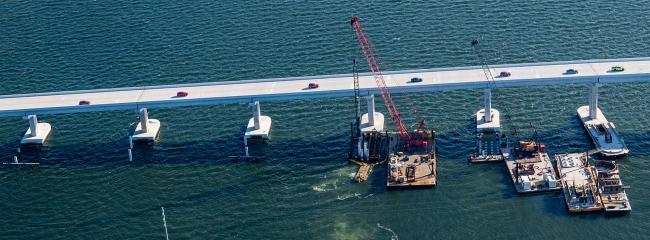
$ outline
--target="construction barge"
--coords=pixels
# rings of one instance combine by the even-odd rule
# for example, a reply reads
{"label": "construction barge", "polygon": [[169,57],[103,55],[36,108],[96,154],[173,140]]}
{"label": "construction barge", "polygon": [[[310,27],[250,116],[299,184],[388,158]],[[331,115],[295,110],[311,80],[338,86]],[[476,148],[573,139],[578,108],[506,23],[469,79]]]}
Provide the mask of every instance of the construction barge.
{"label": "construction barge", "polygon": [[598,192],[602,201],[604,211],[614,213],[618,212],[623,213],[630,212],[632,209],[623,184],[622,183],[619,175],[619,171],[618,167],[614,161],[609,161],[599,160],[594,163],[598,178]]}
{"label": "construction barge", "polygon": [[386,189],[429,187],[434,187],[437,183],[437,162],[435,148],[436,143],[434,131],[419,130],[415,133],[419,135],[419,140],[417,144],[407,143],[400,139],[397,133],[389,134],[390,147],[390,152],[388,161]]}
{"label": "construction barge", "polygon": [[348,155],[348,159],[352,162],[358,164],[359,166],[355,175],[354,178],[357,182],[362,182],[367,180],[374,166],[381,163],[386,160],[389,151],[388,146],[389,141],[387,135],[389,133],[380,132],[375,128],[362,128],[361,131],[355,129],[355,125],[352,125],[352,139]]}
{"label": "construction barge", "polygon": [[503,160],[503,156],[501,151],[502,143],[502,135],[498,132],[478,132],[476,139],[476,152],[471,155],[468,160],[472,163],[498,162]]}
{"label": "construction barge", "polygon": [[386,185],[387,189],[429,187],[434,187],[437,182],[437,162],[435,148],[435,132],[426,130],[417,130],[411,133],[412,138],[406,141],[396,132],[380,132],[376,131],[368,132],[362,132],[360,138],[353,138],[353,142],[349,158],[353,162],[360,165],[354,178],[358,182],[366,181],[374,166],[379,164],[387,160],[387,181]]}
{"label": "construction barge", "polygon": [[595,112],[590,112],[590,106],[582,106],[577,109],[578,116],[587,132],[591,138],[599,154],[605,157],[617,157],[625,155],[629,153],[629,151],[622,137],[616,129],[615,125],[607,120],[599,108],[595,108]]}
{"label": "construction barge", "polygon": [[583,212],[599,211],[603,209],[603,204],[598,193],[596,181],[597,177],[595,168],[589,162],[589,155],[586,153],[568,153],[564,154],[559,154],[555,156],[557,167],[560,174],[563,190],[565,200],[568,211],[574,213]]}
{"label": "construction barge", "polygon": [[561,190],[562,185],[558,180],[558,175],[546,150],[545,145],[534,141],[519,141],[515,147],[508,146],[503,149],[503,158],[517,193],[530,193]]}

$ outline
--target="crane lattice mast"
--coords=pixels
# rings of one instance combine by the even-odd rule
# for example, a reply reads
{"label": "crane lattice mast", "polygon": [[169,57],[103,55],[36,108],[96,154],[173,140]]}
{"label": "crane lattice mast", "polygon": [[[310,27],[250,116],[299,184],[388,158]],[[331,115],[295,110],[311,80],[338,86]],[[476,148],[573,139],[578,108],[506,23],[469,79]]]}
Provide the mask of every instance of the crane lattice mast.
{"label": "crane lattice mast", "polygon": [[398,129],[400,138],[405,142],[409,142],[411,139],[407,129],[403,123],[399,112],[394,102],[381,72],[379,64],[375,56],[376,49],[374,47],[369,41],[364,30],[360,25],[358,17],[354,16],[351,20],[351,24],[355,31],[360,48],[365,58],[372,73],[373,78],[379,88],[386,107],[396,128]]}

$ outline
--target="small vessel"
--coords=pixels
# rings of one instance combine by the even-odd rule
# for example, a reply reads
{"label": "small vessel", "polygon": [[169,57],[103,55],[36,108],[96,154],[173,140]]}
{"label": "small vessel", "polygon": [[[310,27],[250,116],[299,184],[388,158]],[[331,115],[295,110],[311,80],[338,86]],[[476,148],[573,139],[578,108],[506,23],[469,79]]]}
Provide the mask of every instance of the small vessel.
{"label": "small vessel", "polygon": [[589,157],[587,153],[568,153],[564,154],[559,154],[555,156],[556,163],[561,177],[566,204],[569,212],[579,212],[598,211],[602,210],[603,205],[596,186],[596,175],[594,167],[590,165],[588,159]]}
{"label": "small vessel", "polygon": [[357,170],[357,172],[354,177],[355,180],[359,182],[362,182],[367,180],[370,173],[371,172],[374,165],[375,164],[360,163],[360,165]]}
{"label": "small vessel", "polygon": [[508,146],[503,149],[503,158],[516,190],[519,193],[526,193],[550,191],[561,190],[561,183],[557,181],[558,177],[557,173],[546,150],[546,145],[535,141],[519,141],[515,147]]}
{"label": "small vessel", "polygon": [[609,161],[602,160],[594,162],[598,178],[598,190],[603,203],[603,209],[607,212],[627,212],[631,211],[631,206],[623,185],[620,178],[618,167],[614,161]]}
{"label": "small vessel", "polygon": [[618,157],[630,153],[622,137],[616,129],[615,125],[607,120],[599,108],[597,107],[596,118],[592,119],[589,112],[589,106],[584,106],[577,108],[578,116],[582,122],[587,132],[590,136],[598,152],[605,157]]}
{"label": "small vessel", "polygon": [[[423,131],[418,133],[421,141],[418,145],[401,143],[402,140],[395,134],[391,134],[390,145],[391,152],[388,159],[387,184],[387,189],[401,188],[432,187],[436,185],[437,181],[437,166],[435,148],[435,131]],[[402,149],[405,151],[398,151]]]}

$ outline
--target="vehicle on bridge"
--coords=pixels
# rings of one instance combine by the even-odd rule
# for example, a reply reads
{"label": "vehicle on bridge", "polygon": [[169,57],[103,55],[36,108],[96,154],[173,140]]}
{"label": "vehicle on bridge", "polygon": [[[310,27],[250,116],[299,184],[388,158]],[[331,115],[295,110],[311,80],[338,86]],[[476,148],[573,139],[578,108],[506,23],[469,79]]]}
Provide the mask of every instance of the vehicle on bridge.
{"label": "vehicle on bridge", "polygon": [[411,78],[410,82],[415,83],[424,81],[423,80],[423,79],[419,77],[415,77]]}
{"label": "vehicle on bridge", "polygon": [[309,83],[307,88],[310,89],[315,89],[319,87],[319,84],[315,83]]}
{"label": "vehicle on bridge", "polygon": [[176,97],[186,97],[188,96],[188,92],[183,91],[179,91],[178,93],[177,91]]}
{"label": "vehicle on bridge", "polygon": [[611,71],[614,72],[620,72],[624,71],[624,67],[620,66],[613,66],[612,68],[611,66]]}
{"label": "vehicle on bridge", "polygon": [[578,70],[574,69],[567,69],[565,72],[565,74],[578,74]]}
{"label": "vehicle on bridge", "polygon": [[504,72],[500,72],[499,77],[510,77],[511,75],[511,73],[507,71],[502,71]]}

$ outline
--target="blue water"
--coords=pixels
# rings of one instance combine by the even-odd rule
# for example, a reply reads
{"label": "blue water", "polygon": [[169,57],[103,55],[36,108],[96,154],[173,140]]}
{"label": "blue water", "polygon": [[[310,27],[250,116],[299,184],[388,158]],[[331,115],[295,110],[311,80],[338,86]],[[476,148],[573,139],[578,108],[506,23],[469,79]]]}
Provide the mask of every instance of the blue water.
{"label": "blue water", "polygon": [[[521,239],[643,239],[648,237],[650,202],[646,201],[650,193],[649,133],[648,84],[613,84],[601,87],[601,110],[616,124],[631,149],[631,156],[618,160],[634,211],[625,217],[607,217],[600,214],[568,215],[560,193],[517,196],[502,164],[467,165],[466,158],[474,148],[472,114],[481,107],[481,91],[454,91],[395,95],[408,126],[418,121],[408,110],[409,102],[415,102],[419,111],[438,132],[439,184],[435,189],[386,192],[383,168],[376,168],[368,182],[359,184],[350,180],[356,168],[346,162],[349,127],[353,115],[352,98],[261,103],[263,113],[273,118],[272,141],[251,148],[252,159],[231,158],[243,154],[241,131],[251,113],[246,104],[237,104],[150,110],[150,116],[162,121],[160,140],[154,145],[136,147],[132,164],[127,160],[127,134],[137,120],[135,111],[46,115],[38,117],[54,127],[49,143],[39,150],[23,150],[20,159],[42,163],[38,168],[0,168],[0,235],[2,239],[164,239],[160,207],[165,206],[171,239]],[[358,14],[368,34],[381,53],[388,70],[475,65],[479,64],[468,42],[479,36],[492,64],[649,56],[648,1],[617,3],[609,1],[334,1],[322,2],[284,1],[25,1],[11,0],[0,3],[0,94],[218,81],[327,74],[350,73],[354,41],[348,18]],[[503,127],[531,136],[536,129],[552,153],[592,149],[574,111],[587,101],[585,84],[546,87],[495,89],[493,106],[512,116],[512,122]],[[11,161],[27,123],[18,117],[0,120],[0,160]]]}

